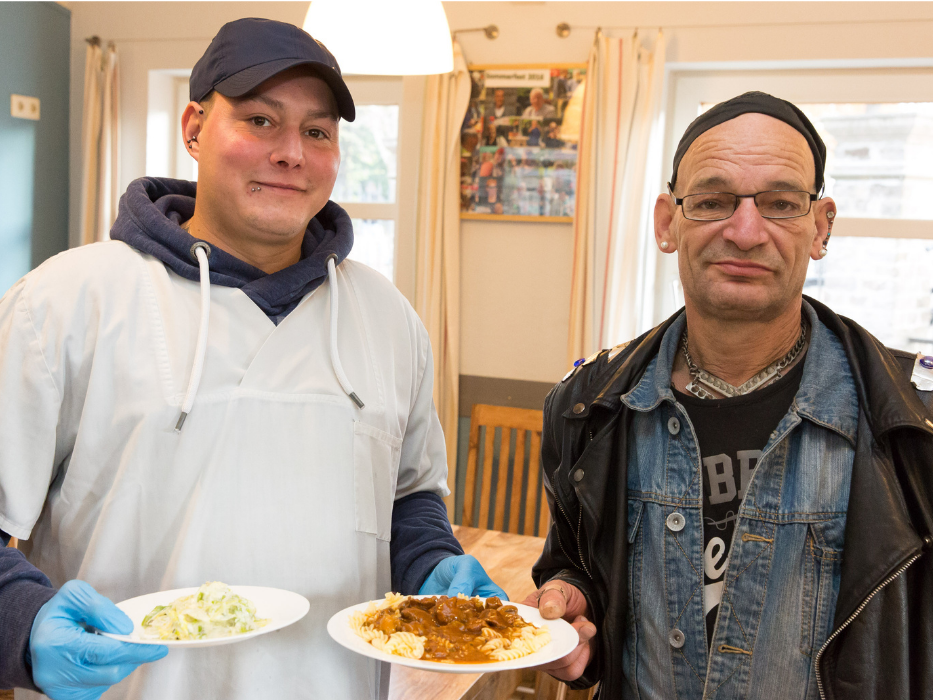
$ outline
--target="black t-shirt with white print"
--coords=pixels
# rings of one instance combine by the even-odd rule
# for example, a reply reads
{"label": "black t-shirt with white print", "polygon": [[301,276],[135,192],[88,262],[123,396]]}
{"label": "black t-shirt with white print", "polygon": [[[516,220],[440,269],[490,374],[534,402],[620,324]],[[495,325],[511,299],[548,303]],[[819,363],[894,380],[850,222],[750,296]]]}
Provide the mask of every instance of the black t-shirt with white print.
{"label": "black t-shirt with white print", "polygon": [[718,608],[721,598],[737,514],[754,469],[770,435],[787,412],[800,385],[804,364],[802,359],[785,375],[770,385],[740,397],[721,399],[703,399],[674,390],[675,397],[685,408],[696,433],[702,463],[704,535],[704,608],[706,615],[707,643],[711,645]]}

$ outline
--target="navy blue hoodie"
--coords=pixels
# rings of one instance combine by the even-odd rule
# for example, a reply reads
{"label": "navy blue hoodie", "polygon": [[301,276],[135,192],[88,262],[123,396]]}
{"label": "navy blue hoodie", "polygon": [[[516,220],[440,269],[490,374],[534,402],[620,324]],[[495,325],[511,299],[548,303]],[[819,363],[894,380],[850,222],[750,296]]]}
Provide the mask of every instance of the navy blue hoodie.
{"label": "navy blue hoodie", "polygon": [[[336,253],[338,265],[348,256],[353,244],[352,222],[348,214],[338,205],[329,201],[307,226],[299,262],[270,275],[213,246],[210,258],[210,283],[240,289],[277,325],[306,296],[327,278],[326,258]],[[162,261],[170,270],[187,279],[199,281],[199,267],[189,254],[196,239],[179,226],[194,214],[196,183],[166,178],[145,177],[132,181],[121,199],[117,218],[110,236]],[[433,568],[445,557],[463,554],[462,547],[453,535],[443,500],[432,492],[418,492],[397,500],[393,506],[390,552],[393,591],[409,594],[416,593]],[[23,687],[35,690],[29,665],[28,640],[36,614],[55,592],[47,578],[16,550],[0,549],[0,688]],[[0,532],[4,545],[10,537]]]}
{"label": "navy blue hoodie", "polygon": [[[295,308],[302,298],[321,284],[327,277],[326,259],[332,254],[337,255],[337,265],[346,258],[354,244],[351,218],[339,205],[329,201],[309,223],[302,244],[301,259],[296,263],[270,275],[213,245],[210,257],[210,282],[215,285],[240,288],[276,325]],[[197,183],[166,178],[145,177],[132,181],[120,201],[118,217],[111,230],[111,237],[157,258],[178,275],[195,282],[200,280],[198,262],[190,255],[191,246],[198,240],[179,226],[193,216]]]}

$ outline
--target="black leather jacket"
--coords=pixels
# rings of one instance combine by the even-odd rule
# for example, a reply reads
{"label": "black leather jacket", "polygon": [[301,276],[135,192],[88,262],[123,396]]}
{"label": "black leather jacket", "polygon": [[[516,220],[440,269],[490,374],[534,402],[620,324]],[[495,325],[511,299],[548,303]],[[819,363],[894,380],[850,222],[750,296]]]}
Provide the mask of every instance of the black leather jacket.
{"label": "black leather jacket", "polygon": [[[831,635],[815,659],[821,698],[839,700],[933,699],[933,415],[930,392],[916,392],[909,381],[915,356],[886,348],[859,326],[808,297],[820,319],[843,343],[859,396],[859,425],[846,524],[840,587]],[[532,571],[537,586],[557,577],[578,587],[588,600],[591,618],[598,627],[595,654],[581,679],[569,685],[577,689],[600,683],[598,698],[608,700],[622,696],[622,654],[628,605],[627,474],[625,469],[632,415],[619,399],[637,384],[674,317],[630,343],[610,361],[606,352],[552,390],[545,403],[541,459],[553,522],[542,555]],[[570,477],[580,468],[586,476],[578,483]]]}

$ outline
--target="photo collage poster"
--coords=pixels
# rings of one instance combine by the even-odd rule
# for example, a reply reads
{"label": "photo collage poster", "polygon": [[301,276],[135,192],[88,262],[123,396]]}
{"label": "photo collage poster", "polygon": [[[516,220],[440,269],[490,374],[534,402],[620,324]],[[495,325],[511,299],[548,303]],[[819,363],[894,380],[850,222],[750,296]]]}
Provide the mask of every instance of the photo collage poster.
{"label": "photo collage poster", "polygon": [[568,67],[533,68],[518,67],[471,69],[472,87],[470,103],[461,128],[461,213],[482,218],[498,216],[545,217],[569,218],[574,215],[578,145],[586,66],[576,65]]}

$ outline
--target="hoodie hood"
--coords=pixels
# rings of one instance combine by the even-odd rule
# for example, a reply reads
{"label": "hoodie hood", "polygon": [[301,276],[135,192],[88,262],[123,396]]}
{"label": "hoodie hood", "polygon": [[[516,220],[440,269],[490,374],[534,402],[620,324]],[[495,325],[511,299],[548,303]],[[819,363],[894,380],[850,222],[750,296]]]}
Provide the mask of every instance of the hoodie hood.
{"label": "hoodie hood", "polygon": [[[352,248],[353,236],[351,218],[339,205],[329,201],[309,223],[302,243],[301,258],[297,263],[272,274],[268,274],[215,246],[211,246],[210,265],[210,284],[239,288],[276,323],[296,307],[303,297],[315,289],[327,278],[327,257],[335,254],[337,265],[344,260]],[[192,217],[195,208],[196,183],[168,178],[143,177],[131,182],[120,201],[117,218],[111,230],[111,239],[123,241],[141,252],[154,256],[178,275],[196,282],[200,279],[198,263],[191,248],[198,240],[179,226]]]}

